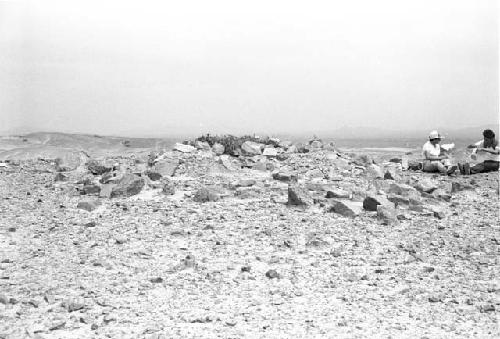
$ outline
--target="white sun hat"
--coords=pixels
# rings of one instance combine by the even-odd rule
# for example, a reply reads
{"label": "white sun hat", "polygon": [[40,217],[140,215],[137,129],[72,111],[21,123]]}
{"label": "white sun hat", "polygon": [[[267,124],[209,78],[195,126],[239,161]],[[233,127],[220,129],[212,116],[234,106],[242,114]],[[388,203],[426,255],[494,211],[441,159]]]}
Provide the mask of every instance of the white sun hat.
{"label": "white sun hat", "polygon": [[429,133],[429,140],[436,139],[444,139],[438,132],[437,130],[434,130]]}

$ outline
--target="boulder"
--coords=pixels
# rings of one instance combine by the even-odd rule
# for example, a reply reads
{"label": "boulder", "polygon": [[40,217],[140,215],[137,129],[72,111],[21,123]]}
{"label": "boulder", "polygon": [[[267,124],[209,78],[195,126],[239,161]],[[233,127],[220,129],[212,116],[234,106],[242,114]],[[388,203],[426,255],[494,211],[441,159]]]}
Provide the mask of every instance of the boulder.
{"label": "boulder", "polygon": [[439,188],[432,192],[432,197],[443,201],[448,202],[450,201],[452,197],[451,194],[450,194],[443,189]]}
{"label": "boulder", "polygon": [[384,173],[384,179],[387,180],[395,180],[395,175],[388,170]]}
{"label": "boulder", "polygon": [[162,193],[166,195],[174,195],[175,193],[175,185],[174,187],[173,183],[168,182],[167,184],[166,182],[162,189]]}
{"label": "boulder", "polygon": [[99,194],[101,189],[102,188],[98,185],[94,184],[86,184],[88,185],[84,185],[80,191],[80,194],[84,195]]}
{"label": "boulder", "polygon": [[60,172],[59,172],[55,175],[54,180],[55,182],[66,181],[68,180],[68,177],[62,173]]}
{"label": "boulder", "polygon": [[193,199],[196,202],[204,203],[207,202],[214,202],[219,200],[220,198],[219,194],[213,190],[206,187],[202,187],[195,192]]}
{"label": "boulder", "polygon": [[113,182],[111,181],[116,181],[119,179],[113,175],[115,175],[116,174],[109,172],[104,174],[103,174],[99,180],[100,183],[103,184],[107,184]]}
{"label": "boulder", "polygon": [[262,154],[262,149],[264,148],[264,144],[258,143],[251,141],[246,141],[241,145],[241,149],[244,155],[258,155]]}
{"label": "boulder", "polygon": [[278,150],[277,148],[267,147],[263,149],[265,150],[261,153],[265,156],[272,157],[276,157],[278,154]]}
{"label": "boulder", "polygon": [[310,178],[319,178],[323,179],[325,176],[323,172],[318,168],[314,168],[306,172],[306,176]]}
{"label": "boulder", "polygon": [[395,204],[396,207],[401,205],[405,205],[408,206],[410,202],[410,198],[399,195],[393,194],[389,194],[387,197],[388,200]]}
{"label": "boulder", "polygon": [[420,213],[424,211],[424,206],[422,202],[416,199],[412,198],[410,198],[409,201],[409,207],[408,205],[409,210],[417,212],[421,212]]}
{"label": "boulder", "polygon": [[357,187],[351,190],[352,198],[353,201],[360,202],[362,203],[367,196],[368,194],[367,190]]}
{"label": "boulder", "polygon": [[279,171],[281,172],[276,172],[272,174],[273,179],[286,182],[290,182],[297,181],[297,175],[291,172]]}
{"label": "boulder", "polygon": [[258,198],[261,193],[260,189],[257,187],[238,187],[235,192],[235,196],[236,196],[241,199],[245,199]]}
{"label": "boulder", "polygon": [[82,201],[77,204],[77,208],[80,209],[86,210],[86,211],[90,212],[98,208],[101,204],[102,203],[98,200],[91,200],[93,201],[87,200],[89,201]]}
{"label": "boulder", "polygon": [[267,166],[272,166],[272,164],[266,162],[260,161],[259,161],[252,164],[251,168],[255,170],[264,171],[270,170],[271,168]]}
{"label": "boulder", "polygon": [[99,197],[105,198],[109,198],[111,197],[111,193],[114,186],[116,186],[116,184],[103,184],[99,193]]}
{"label": "boulder", "polygon": [[193,146],[180,143],[176,143],[173,148],[176,152],[177,151],[184,153],[191,153],[195,151],[196,151],[196,147]]}
{"label": "boulder", "polygon": [[377,212],[377,219],[382,221],[382,223],[388,225],[393,224],[398,222],[397,214],[395,208],[390,206],[384,205],[378,205],[376,210]]}
{"label": "boulder", "polygon": [[475,188],[471,185],[466,183],[456,182],[456,181],[451,183],[451,187],[450,189],[451,193],[454,193],[466,190],[472,190]]}
{"label": "boulder", "polygon": [[290,155],[286,153],[279,153],[276,158],[276,159],[280,161],[284,161],[288,159],[289,159]]}
{"label": "boulder", "polygon": [[174,175],[176,171],[179,166],[179,160],[177,159],[171,159],[165,158],[156,162],[153,168],[153,171],[158,173],[164,177],[170,177]]}
{"label": "boulder", "polygon": [[333,188],[328,190],[327,189],[326,198],[341,198],[349,199],[351,195],[351,193],[345,190]]}
{"label": "boulder", "polygon": [[378,206],[381,205],[391,208],[394,208],[394,203],[390,201],[383,195],[377,195],[369,194],[363,201],[363,207],[365,210],[372,211],[377,211]]}
{"label": "boulder", "polygon": [[102,162],[98,161],[94,159],[90,159],[86,164],[88,171],[94,175],[101,175],[105,173],[109,172],[112,170],[112,166],[108,166]]}
{"label": "boulder", "polygon": [[228,170],[233,171],[237,170],[238,168],[237,164],[234,163],[229,155],[223,154],[224,155],[220,155],[219,160],[222,165]]}
{"label": "boulder", "polygon": [[198,149],[207,151],[211,150],[211,148],[208,142],[204,141],[196,140],[195,143],[195,147]]}
{"label": "boulder", "polygon": [[350,170],[351,168],[351,167],[348,161],[345,159],[338,157],[336,158],[331,160],[331,161],[335,167],[339,170]]}
{"label": "boulder", "polygon": [[325,150],[332,151],[336,151],[336,147],[334,143],[332,142],[328,142],[328,143],[323,145],[323,149]]}
{"label": "boulder", "polygon": [[252,186],[256,184],[256,180],[252,179],[243,179],[241,180],[240,180],[233,186],[238,187],[248,187]]}
{"label": "boulder", "polygon": [[353,218],[359,215],[362,211],[362,204],[363,203],[344,200],[333,201],[332,204],[328,207],[327,211],[335,213],[341,215],[345,217]]}
{"label": "boulder", "polygon": [[270,139],[269,137],[269,142],[276,146],[278,146],[281,142],[281,140],[279,138],[275,137],[271,137]]}
{"label": "boulder", "polygon": [[84,177],[82,178],[75,183],[78,185],[88,185],[92,184],[93,177]]}
{"label": "boulder", "polygon": [[146,171],[146,173],[145,173],[150,180],[155,181],[159,181],[162,177],[163,176],[159,173],[154,171]]}
{"label": "boulder", "polygon": [[389,188],[387,192],[388,193],[392,193],[397,195],[406,196],[411,196],[417,194],[418,194],[415,188],[411,186],[404,184],[396,183],[392,183]]}
{"label": "boulder", "polygon": [[284,140],[286,141],[280,141],[278,145],[278,146],[282,148],[287,149],[293,145],[293,142],[289,140]]}
{"label": "boulder", "polygon": [[332,187],[322,182],[314,181],[310,181],[305,183],[305,186],[309,191],[324,192],[330,189]]}
{"label": "boulder", "polygon": [[313,200],[307,189],[298,185],[299,184],[289,184],[288,187],[288,205],[303,206],[309,206],[313,205]]}
{"label": "boulder", "polygon": [[323,148],[323,144],[321,140],[311,140],[310,142],[309,140],[309,145],[311,149],[319,149]]}
{"label": "boulder", "polygon": [[384,175],[380,166],[373,164],[371,164],[367,166],[366,171],[367,175],[372,178],[384,178]]}
{"label": "boulder", "polygon": [[431,193],[438,188],[438,184],[434,181],[428,178],[423,178],[413,185],[414,188],[420,192]]}
{"label": "boulder", "polygon": [[216,143],[212,146],[212,150],[216,155],[220,155],[224,154],[225,150],[225,148],[222,144],[218,143]]}
{"label": "boulder", "polygon": [[330,152],[326,152],[325,156],[326,160],[331,161],[333,161],[337,159],[338,158],[338,154],[337,153],[333,151],[328,151]]}
{"label": "boulder", "polygon": [[374,164],[374,161],[372,157],[368,155],[364,154],[358,154],[353,156],[352,162],[356,165],[363,166],[368,166]]}
{"label": "boulder", "polygon": [[137,194],[141,191],[145,184],[144,178],[131,174],[125,174],[117,183],[112,189],[110,196],[111,198],[118,197],[129,197]]}
{"label": "boulder", "polygon": [[438,209],[434,210],[433,211],[433,216],[438,219],[441,220],[441,219],[445,219],[446,217],[446,215],[444,211],[440,210],[436,210]]}
{"label": "boulder", "polygon": [[56,152],[58,156],[55,158],[56,170],[58,172],[63,172],[72,171],[78,168],[82,164],[83,164],[87,161],[88,157],[84,152],[79,151],[81,152],[67,150],[69,151],[63,152]]}
{"label": "boulder", "polygon": [[298,147],[296,145],[292,145],[286,149],[286,153],[298,153]]}
{"label": "boulder", "polygon": [[309,145],[305,145],[301,143],[300,142],[297,146],[297,152],[300,153],[307,153],[311,150],[310,149]]}

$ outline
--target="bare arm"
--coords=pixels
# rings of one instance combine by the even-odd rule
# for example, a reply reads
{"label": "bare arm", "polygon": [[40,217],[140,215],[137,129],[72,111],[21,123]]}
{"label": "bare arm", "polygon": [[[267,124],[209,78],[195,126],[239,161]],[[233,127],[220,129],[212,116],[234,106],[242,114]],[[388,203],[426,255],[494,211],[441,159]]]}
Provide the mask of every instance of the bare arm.
{"label": "bare arm", "polygon": [[498,148],[493,149],[485,148],[478,148],[477,152],[484,152],[497,155],[500,154],[500,152]]}
{"label": "bare arm", "polygon": [[448,157],[447,155],[443,155],[441,154],[438,156],[432,155],[427,151],[425,151],[424,154],[426,159],[429,160],[438,160],[447,159]]}

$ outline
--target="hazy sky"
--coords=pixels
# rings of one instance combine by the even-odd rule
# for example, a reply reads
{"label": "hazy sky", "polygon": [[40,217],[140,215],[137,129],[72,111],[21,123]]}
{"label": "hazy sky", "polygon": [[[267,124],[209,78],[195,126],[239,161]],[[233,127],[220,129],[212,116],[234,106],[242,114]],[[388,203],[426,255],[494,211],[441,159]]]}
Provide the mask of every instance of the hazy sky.
{"label": "hazy sky", "polygon": [[498,5],[496,0],[402,1],[254,1],[177,1],[160,2],[22,1],[0,2],[0,132],[57,131],[131,135],[197,133],[291,132],[332,130],[345,126],[370,126],[384,128],[421,128],[474,126],[498,121],[499,100]]}

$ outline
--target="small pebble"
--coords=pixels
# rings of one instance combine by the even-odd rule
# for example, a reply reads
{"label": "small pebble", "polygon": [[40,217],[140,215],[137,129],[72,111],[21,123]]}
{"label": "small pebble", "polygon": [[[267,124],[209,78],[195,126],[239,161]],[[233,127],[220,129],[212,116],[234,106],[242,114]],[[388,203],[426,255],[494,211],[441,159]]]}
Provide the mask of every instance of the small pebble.
{"label": "small pebble", "polygon": [[276,270],[272,269],[270,270],[268,270],[265,275],[270,279],[277,278],[279,277],[279,275]]}

